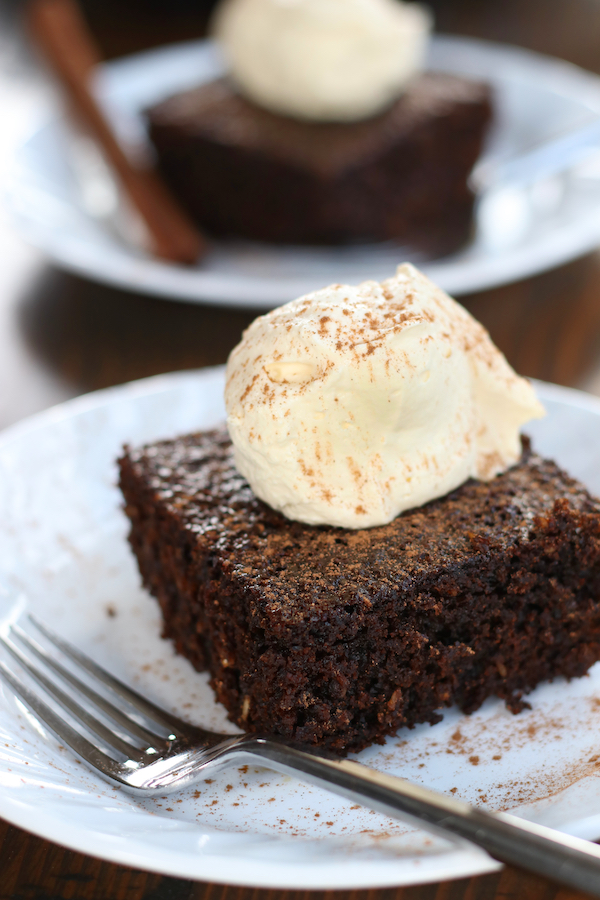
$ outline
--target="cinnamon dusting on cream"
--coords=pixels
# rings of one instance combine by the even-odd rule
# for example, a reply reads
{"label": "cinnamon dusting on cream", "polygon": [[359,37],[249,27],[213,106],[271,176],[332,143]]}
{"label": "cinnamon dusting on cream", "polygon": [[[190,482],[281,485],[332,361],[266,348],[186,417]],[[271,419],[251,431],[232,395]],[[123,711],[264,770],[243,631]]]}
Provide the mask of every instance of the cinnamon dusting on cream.
{"label": "cinnamon dusting on cream", "polygon": [[[359,528],[387,523],[402,511],[441,496],[472,477],[487,481],[516,462],[520,454],[519,429],[526,421],[544,414],[530,384],[515,374],[482,327],[469,313],[410,265],[404,265],[385,283],[367,282],[355,287],[337,284],[308,295],[255,320],[228,362],[226,396],[228,426],[235,448],[236,464],[258,497],[291,518],[310,523]],[[262,435],[260,444],[249,435]],[[246,364],[260,357],[260,365]]]}

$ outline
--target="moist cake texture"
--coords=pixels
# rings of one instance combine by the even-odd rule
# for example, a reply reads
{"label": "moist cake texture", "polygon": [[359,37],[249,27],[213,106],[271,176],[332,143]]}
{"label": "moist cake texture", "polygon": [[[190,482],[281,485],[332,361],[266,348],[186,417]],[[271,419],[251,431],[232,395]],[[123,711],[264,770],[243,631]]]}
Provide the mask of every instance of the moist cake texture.
{"label": "moist cake texture", "polygon": [[466,182],[479,153],[491,115],[490,90],[485,85],[445,74],[428,73],[418,77],[387,111],[368,120],[352,123],[321,123],[300,121],[271,113],[240,96],[223,78],[168,98],[147,111],[150,136],[157,151],[160,171],[176,196],[203,228],[216,235],[244,237],[276,243],[333,244],[357,241],[395,240],[439,256],[463,244],[469,236],[474,198]]}
{"label": "moist cake texture", "polygon": [[442,499],[406,512],[386,526],[362,530],[309,526],[286,519],[256,499],[233,465],[230,440],[224,431],[196,434],[127,451],[121,460],[121,485],[131,526],[130,539],[146,587],[159,599],[166,635],[198,670],[208,669],[216,696],[241,729],[274,733],[341,753],[358,750],[406,726],[440,720],[440,708],[456,703],[465,712],[475,711],[488,696],[497,695],[515,712],[524,707],[523,694],[545,679],[580,676],[600,657],[600,503],[555,465],[532,452],[526,440],[521,463],[487,483],[470,481]]}

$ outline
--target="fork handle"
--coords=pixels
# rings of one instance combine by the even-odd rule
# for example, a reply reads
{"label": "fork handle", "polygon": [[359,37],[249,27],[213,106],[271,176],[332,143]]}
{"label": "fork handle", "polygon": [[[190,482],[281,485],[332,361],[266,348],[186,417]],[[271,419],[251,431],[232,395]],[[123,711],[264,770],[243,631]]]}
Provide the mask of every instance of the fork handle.
{"label": "fork handle", "polygon": [[247,735],[229,753],[243,756],[246,762],[258,762],[283,773],[299,776],[312,783],[395,818],[408,818],[448,837],[449,833],[472,842],[485,850],[494,858],[600,898],[600,847],[588,841],[567,835],[550,828],[532,823],[505,813],[490,813],[397,777],[384,774],[351,760],[342,760],[300,749],[266,738]]}

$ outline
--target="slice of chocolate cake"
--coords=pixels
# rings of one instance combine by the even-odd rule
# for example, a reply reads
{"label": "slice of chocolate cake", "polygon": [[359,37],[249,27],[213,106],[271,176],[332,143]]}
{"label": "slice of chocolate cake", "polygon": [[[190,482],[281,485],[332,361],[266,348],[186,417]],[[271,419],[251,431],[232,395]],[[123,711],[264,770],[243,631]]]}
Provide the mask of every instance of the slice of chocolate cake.
{"label": "slice of chocolate cake", "polygon": [[543,680],[582,675],[600,656],[600,503],[554,464],[532,453],[526,441],[521,463],[487,483],[469,481],[448,496],[402,514],[388,525],[361,530],[309,526],[290,521],[258,501],[233,465],[230,442],[223,431],[192,435],[126,452],[121,461],[121,484],[131,525],[130,539],[146,586],[159,600],[164,618],[164,633],[198,670],[209,669],[216,694],[241,729],[268,732],[342,752],[359,749],[405,726],[440,719],[439,709],[456,702],[465,712],[475,711],[488,696],[500,696],[514,712],[523,706],[522,695]]}
{"label": "slice of chocolate cake", "polygon": [[416,78],[387,111],[367,120],[351,123],[325,123],[301,121],[274,114],[247,101],[224,80],[210,82],[167,99],[147,111],[150,133],[164,178],[186,209],[207,231],[220,236],[239,236],[276,243],[325,244],[393,239],[435,256],[450,252],[468,240],[474,199],[466,181],[478,156],[491,115],[490,90],[485,85],[445,74],[429,73]]}

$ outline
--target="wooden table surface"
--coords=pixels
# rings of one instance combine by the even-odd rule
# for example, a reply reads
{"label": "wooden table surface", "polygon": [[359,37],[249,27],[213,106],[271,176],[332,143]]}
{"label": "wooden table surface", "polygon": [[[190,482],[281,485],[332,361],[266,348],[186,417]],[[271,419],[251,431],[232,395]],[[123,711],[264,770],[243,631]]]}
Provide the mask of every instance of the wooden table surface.
{"label": "wooden table surface", "polygon": [[[0,208],[0,428],[38,410],[83,392],[161,372],[222,363],[253,316],[251,312],[171,302],[113,289],[58,271],[12,234]],[[600,254],[594,254],[526,281],[463,298],[465,305],[488,327],[494,339],[520,373],[568,385],[583,386],[600,394]],[[189,900],[290,900],[326,896],[323,892],[269,891],[227,887],[183,880],[127,869],[67,850],[0,821],[0,900]],[[440,29],[515,43],[561,57],[600,72],[600,0],[436,0],[433,5]],[[112,56],[150,45],[201,33],[203,22],[202,6],[177,0],[88,0],[84,9],[105,53]],[[0,175],[16,139],[25,133],[33,110],[48,97],[48,86],[19,31],[21,4],[15,0],[0,0]],[[571,900],[579,895],[508,867],[490,876],[398,889],[326,893],[330,900],[483,900],[518,898]]]}

